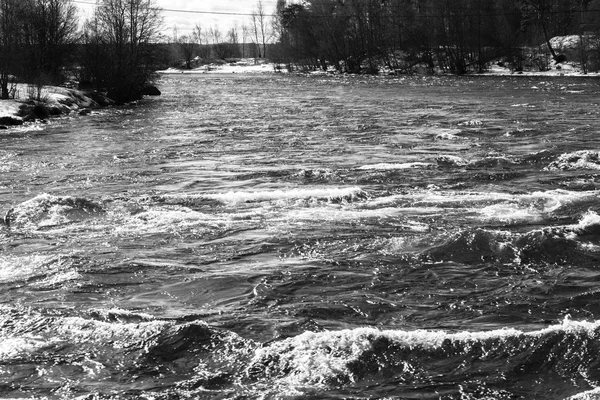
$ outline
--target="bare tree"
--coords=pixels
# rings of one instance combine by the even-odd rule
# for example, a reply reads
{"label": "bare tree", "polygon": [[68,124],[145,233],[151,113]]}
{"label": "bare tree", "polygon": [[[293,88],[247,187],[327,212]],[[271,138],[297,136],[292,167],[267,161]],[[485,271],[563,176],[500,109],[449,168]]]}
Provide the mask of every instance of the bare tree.
{"label": "bare tree", "polygon": [[28,0],[24,9],[23,22],[24,36],[27,61],[25,72],[27,78],[39,84],[44,83],[59,83],[64,80],[63,69],[69,55],[73,53],[73,48],[78,38],[78,29],[77,10],[71,0]]}
{"label": "bare tree", "polygon": [[197,44],[202,45],[202,30],[201,26],[197,23],[196,23],[192,33],[192,38]]}
{"label": "bare tree", "polygon": [[241,37],[242,41],[241,46],[242,54],[242,58],[246,58],[246,49],[245,49],[247,41],[250,36],[250,28],[245,24],[243,24],[241,28]]}
{"label": "bare tree", "polygon": [[231,52],[233,57],[238,57],[239,55],[239,29],[236,23],[228,32],[227,37],[228,35],[228,41],[231,45]]}
{"label": "bare tree", "polygon": [[197,45],[194,41],[193,38],[187,35],[179,36],[178,44],[181,50],[183,56],[186,63],[186,68],[191,70],[191,63],[194,57],[195,52]]}
{"label": "bare tree", "polygon": [[209,35],[211,39],[213,45],[220,43],[222,40],[222,35],[218,26],[215,25],[215,26],[209,29]]}
{"label": "bare tree", "polygon": [[205,59],[210,58],[210,42],[208,36],[209,31],[203,30],[200,24],[196,23],[193,32],[193,40],[197,43],[199,47],[198,51],[201,58]]}
{"label": "bare tree", "polygon": [[[268,16],[265,11],[263,5],[262,0],[259,0],[256,5],[255,9],[251,15],[252,25],[254,36],[256,40],[256,44],[258,49],[258,57],[266,58],[266,42],[268,41],[269,29]],[[262,54],[261,51],[261,43],[262,45]]]}
{"label": "bare tree", "polygon": [[17,48],[19,37],[19,21],[18,16],[22,3],[18,0],[0,0],[0,90],[2,99],[8,99],[10,95],[9,84],[16,70],[18,62],[18,53]]}
{"label": "bare tree", "polygon": [[222,34],[218,26],[214,25],[211,29],[210,27],[208,35],[210,37],[211,47],[214,56],[218,59],[223,59],[227,58],[229,54],[229,50],[228,45],[224,43]]}
{"label": "bare tree", "polygon": [[105,87],[110,97],[119,102],[127,102],[141,97],[144,88],[152,79],[154,75],[156,57],[154,44],[158,42],[162,25],[161,11],[156,5],[154,0],[100,0],[92,22],[86,23],[86,38],[100,44],[97,48],[100,63],[99,68],[94,73],[99,86]]}

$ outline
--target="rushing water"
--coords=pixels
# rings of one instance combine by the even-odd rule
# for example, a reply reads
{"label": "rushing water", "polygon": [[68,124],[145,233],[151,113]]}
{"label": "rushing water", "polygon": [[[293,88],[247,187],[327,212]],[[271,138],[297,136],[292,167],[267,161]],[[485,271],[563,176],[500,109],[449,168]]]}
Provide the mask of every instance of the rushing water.
{"label": "rushing water", "polygon": [[0,226],[0,398],[71,399],[280,399],[568,399],[600,398],[600,209],[600,86],[595,79],[542,78],[402,78],[174,75],[162,78],[163,96],[123,108],[105,109],[84,117],[69,117],[0,133],[0,205],[8,225]]}

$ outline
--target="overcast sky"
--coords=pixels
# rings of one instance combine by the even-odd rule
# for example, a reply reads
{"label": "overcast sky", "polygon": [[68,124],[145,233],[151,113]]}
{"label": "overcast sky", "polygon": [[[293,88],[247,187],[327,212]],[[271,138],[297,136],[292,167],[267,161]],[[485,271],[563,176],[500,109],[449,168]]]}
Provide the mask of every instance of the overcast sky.
{"label": "overcast sky", "polygon": [[[189,34],[197,23],[207,29],[216,25],[222,33],[226,33],[235,23],[239,26],[245,24],[250,25],[250,16],[259,0],[155,0],[159,7],[163,9],[165,31],[166,35],[172,36],[176,25],[179,36]],[[75,4],[81,9],[81,14],[84,19],[90,15],[94,7],[94,0],[76,0]],[[276,0],[262,0],[264,10],[268,14],[272,14],[275,9]],[[244,15],[227,15],[229,14],[246,14]]]}

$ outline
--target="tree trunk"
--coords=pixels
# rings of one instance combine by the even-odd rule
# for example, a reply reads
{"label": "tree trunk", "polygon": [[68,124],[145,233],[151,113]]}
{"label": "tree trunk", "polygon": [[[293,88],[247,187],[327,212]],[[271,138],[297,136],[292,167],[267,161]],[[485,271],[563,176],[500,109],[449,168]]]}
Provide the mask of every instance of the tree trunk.
{"label": "tree trunk", "polygon": [[1,85],[0,83],[1,91],[1,99],[6,100],[4,99],[9,99],[9,94],[8,84],[8,80],[2,80]]}
{"label": "tree trunk", "polygon": [[544,16],[542,12],[540,16],[540,20],[542,27],[543,33],[549,50],[554,60],[557,60],[557,55],[552,46],[550,40],[544,19]]}

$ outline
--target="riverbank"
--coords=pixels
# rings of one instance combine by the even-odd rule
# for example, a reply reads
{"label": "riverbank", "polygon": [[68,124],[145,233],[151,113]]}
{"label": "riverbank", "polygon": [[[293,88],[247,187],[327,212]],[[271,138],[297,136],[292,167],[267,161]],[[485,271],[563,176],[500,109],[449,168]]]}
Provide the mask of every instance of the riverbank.
{"label": "riverbank", "polygon": [[[260,60],[256,61],[253,59],[241,59],[241,60],[229,63],[215,63],[203,65],[199,67],[190,69],[170,68],[157,72],[164,75],[183,74],[258,74],[289,73],[281,64]],[[467,74],[464,76],[530,76],[535,77],[582,76],[596,77],[600,76],[600,72],[592,72],[584,73],[580,65],[572,62],[567,62],[557,63],[551,60],[546,71],[533,70],[515,71],[510,69],[508,64],[502,63],[491,63],[486,71],[482,73],[475,73]],[[314,74],[318,75],[327,74],[340,74],[332,68],[328,71],[321,70],[306,72],[308,74]],[[378,74],[382,76],[397,75],[397,72],[383,67]],[[415,67],[413,74],[420,75],[429,75],[425,68]],[[433,75],[448,75],[445,73],[441,72],[437,72]]]}
{"label": "riverbank", "polygon": [[247,59],[242,59],[238,61],[227,63],[213,63],[200,66],[196,68],[189,69],[171,68],[157,72],[161,74],[171,75],[176,74],[199,74],[197,73],[227,74],[244,73],[242,74],[263,73],[288,72],[284,69],[281,69],[277,64],[261,60]]}
{"label": "riverbank", "polygon": [[[245,63],[217,64],[211,64],[192,69],[185,69],[171,68],[157,72],[164,75],[185,74],[261,74],[288,73],[288,71],[277,64],[267,62],[255,65],[250,63],[244,62]],[[581,68],[574,64],[564,63],[560,64],[552,64],[547,71],[513,71],[508,67],[497,64],[490,65],[488,70],[482,73],[475,73],[467,74],[464,76],[523,76],[542,77],[577,76],[600,77],[600,72],[590,72],[586,73],[582,72]],[[306,73],[318,75],[327,74],[339,74],[336,70],[325,71],[319,70]],[[384,76],[397,75],[393,71],[382,69],[378,75]],[[421,72],[417,69],[413,74],[422,75],[430,75],[425,72]],[[437,73],[433,75],[448,75],[444,73]]]}
{"label": "riverbank", "polygon": [[0,100],[0,129],[5,129],[11,126],[18,126],[24,123],[39,120],[45,120],[53,116],[66,115],[76,113],[83,115],[89,114],[93,109],[114,104],[114,102],[103,95],[96,92],[83,91],[75,89],[52,86],[48,86],[43,88],[39,96],[33,96],[29,87],[25,85],[18,85],[16,89],[14,99]]}

